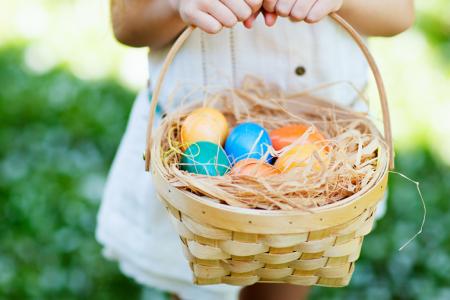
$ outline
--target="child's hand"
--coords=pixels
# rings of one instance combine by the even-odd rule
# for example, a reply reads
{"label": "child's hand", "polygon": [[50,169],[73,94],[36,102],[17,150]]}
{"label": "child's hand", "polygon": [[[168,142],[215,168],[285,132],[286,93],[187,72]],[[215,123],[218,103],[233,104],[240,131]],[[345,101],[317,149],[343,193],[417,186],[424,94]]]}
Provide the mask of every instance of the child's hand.
{"label": "child's hand", "polygon": [[[275,24],[277,16],[286,17],[290,17],[291,20],[296,21],[305,21],[309,23],[314,23],[319,21],[325,17],[330,13],[339,10],[343,4],[343,0],[263,0],[263,4],[261,10],[264,16],[266,25],[271,26]],[[244,25],[249,28],[251,27],[259,12],[256,12],[248,19],[244,21]]]}
{"label": "child's hand", "polygon": [[245,21],[262,7],[263,0],[169,0],[173,8],[178,11],[183,21],[196,26],[208,33],[217,33],[224,27],[232,27],[239,21]]}
{"label": "child's hand", "polygon": [[340,9],[343,3],[343,0],[263,0],[263,6],[264,10],[271,13],[275,13],[279,16],[286,17],[290,17],[294,21],[305,21],[309,23],[315,23],[321,20],[329,14]]}

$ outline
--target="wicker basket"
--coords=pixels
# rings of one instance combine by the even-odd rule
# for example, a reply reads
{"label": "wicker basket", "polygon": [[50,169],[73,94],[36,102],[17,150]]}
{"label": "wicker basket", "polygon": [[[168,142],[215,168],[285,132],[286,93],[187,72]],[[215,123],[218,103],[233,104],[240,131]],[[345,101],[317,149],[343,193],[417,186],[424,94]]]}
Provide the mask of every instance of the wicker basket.
{"label": "wicker basket", "polygon": [[300,211],[269,211],[239,208],[217,203],[208,199],[174,187],[165,179],[159,155],[150,156],[151,152],[158,153],[162,136],[161,130],[152,138],[152,127],[155,109],[163,80],[168,68],[179,49],[194,30],[191,26],[175,42],[166,59],[153,95],[148,130],[146,155],[146,170],[151,169],[155,186],[159,197],[168,209],[170,217],[181,239],[184,252],[193,272],[195,284],[214,284],[249,285],[259,282],[281,282],[308,286],[315,285],[334,287],[346,286],[350,280],[359,256],[364,236],[371,231],[378,202],[382,199],[387,185],[389,167],[393,168],[393,154],[389,114],[383,82],[378,69],[371,55],[356,31],[340,17],[334,13],[329,16],[349,33],[361,49],[368,62],[376,80],[383,114],[384,128],[384,138],[388,147],[388,153],[378,153],[389,158],[377,166],[383,170],[373,185],[364,191],[338,202],[314,209],[310,212]]}

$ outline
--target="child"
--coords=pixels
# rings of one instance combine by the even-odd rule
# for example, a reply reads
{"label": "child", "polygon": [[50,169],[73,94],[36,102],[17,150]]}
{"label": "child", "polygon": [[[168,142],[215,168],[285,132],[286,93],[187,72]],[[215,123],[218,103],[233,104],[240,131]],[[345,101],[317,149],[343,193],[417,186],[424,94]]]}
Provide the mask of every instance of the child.
{"label": "child", "polygon": [[[122,271],[142,284],[168,291],[183,299],[237,299],[240,291],[240,299],[300,299],[306,295],[307,288],[284,284],[258,284],[242,289],[226,285],[206,286],[196,286],[191,283],[191,272],[181,250],[178,237],[169,221],[164,208],[155,195],[151,174],[145,173],[142,155],[145,146],[145,133],[149,110],[149,93],[156,80],[167,49],[189,23],[199,27],[188,40],[174,61],[166,78],[160,105],[161,110],[170,111],[169,105],[164,101],[177,86],[230,85],[229,81],[238,86],[246,74],[253,74],[268,82],[278,84],[285,92],[294,92],[326,82],[348,81],[354,83],[360,90],[366,83],[366,63],[351,39],[333,22],[325,17],[331,12],[337,12],[362,34],[368,36],[391,36],[399,33],[410,27],[414,20],[413,0],[201,0],[111,0],[113,29],[118,40],[127,45],[139,47],[150,47],[150,90],[142,93],[135,102],[129,123],[111,170],[106,187],[98,219],[97,238],[104,247],[104,252],[107,257],[118,260]],[[353,97],[348,89],[337,88],[330,90],[329,96],[342,104],[350,104]],[[264,17],[257,17],[262,10]]]}

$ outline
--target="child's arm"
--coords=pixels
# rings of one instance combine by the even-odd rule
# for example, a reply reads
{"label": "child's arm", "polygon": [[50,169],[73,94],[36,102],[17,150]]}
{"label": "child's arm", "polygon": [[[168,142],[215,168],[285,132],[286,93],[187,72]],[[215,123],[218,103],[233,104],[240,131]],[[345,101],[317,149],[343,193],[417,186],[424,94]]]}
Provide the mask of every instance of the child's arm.
{"label": "child's arm", "polygon": [[224,27],[232,27],[239,21],[244,21],[261,8],[263,0],[111,0],[111,11],[113,27],[116,38],[121,42],[128,45],[137,47],[148,46],[155,48],[159,48],[164,46],[171,42],[182,30],[188,24],[192,24],[197,26],[203,30],[210,33],[215,33],[219,31]]}
{"label": "child's arm", "polygon": [[112,26],[116,39],[124,44],[135,47],[142,47],[146,46],[161,47],[167,44],[182,30],[185,25],[177,13],[172,7],[167,0],[110,0]]}
{"label": "child's arm", "polygon": [[400,33],[411,27],[415,21],[414,0],[344,0],[344,3],[339,12],[339,14],[347,20],[361,33],[368,36],[392,36]]}
{"label": "child's arm", "polygon": [[337,12],[356,28],[360,33],[370,36],[391,36],[399,33],[409,28],[413,23],[415,18],[414,9],[414,0],[264,0],[263,6],[266,11],[273,12],[282,17],[289,17],[295,21],[305,21],[309,23],[314,23],[319,21],[332,12]]}

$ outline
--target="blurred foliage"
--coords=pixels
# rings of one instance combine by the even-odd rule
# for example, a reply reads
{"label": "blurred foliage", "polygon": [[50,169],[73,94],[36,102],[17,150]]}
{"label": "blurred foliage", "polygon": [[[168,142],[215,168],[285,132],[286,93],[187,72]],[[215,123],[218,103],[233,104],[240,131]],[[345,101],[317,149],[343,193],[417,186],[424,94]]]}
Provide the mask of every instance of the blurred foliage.
{"label": "blurred foliage", "polygon": [[425,299],[450,299],[450,236],[447,231],[450,226],[450,168],[435,158],[431,152],[425,148],[398,153],[396,164],[396,170],[419,182],[428,209],[426,223],[423,233],[402,251],[397,251],[404,243],[418,231],[423,213],[422,205],[414,183],[408,181],[396,174],[390,174],[388,210],[385,217],[378,221],[373,232],[365,238],[360,260],[358,260],[353,278],[349,287],[342,289],[314,288],[312,299]]}
{"label": "blurred foliage", "polygon": [[113,299],[136,298],[139,292],[137,285],[119,273],[116,265],[105,260],[101,255],[101,249],[94,239],[96,216],[103,183],[125,125],[134,94],[109,81],[93,82],[83,82],[61,68],[40,76],[30,73],[22,63],[23,48],[13,47],[0,50],[0,233],[0,299]]}
{"label": "blurred foliage", "polygon": [[441,56],[449,66],[450,64],[450,1],[446,0],[429,0],[419,5],[425,6],[418,12],[416,26],[421,31],[422,31],[429,42],[436,47]]}
{"label": "blurred foliage", "polygon": [[[141,295],[141,288],[118,272],[117,266],[101,257],[101,249],[94,239],[95,220],[105,176],[125,126],[133,95],[113,81],[83,82],[73,76],[62,67],[38,76],[29,71],[23,63],[23,47],[10,47],[0,50],[0,158],[0,215],[0,299],[133,299],[162,297],[149,290]],[[421,221],[422,209],[414,184],[395,174],[391,174],[389,208],[386,216],[378,222],[375,231],[366,238],[351,285],[344,289],[313,288],[312,299],[450,299],[450,237],[447,233],[450,223],[448,194],[450,196],[450,169],[438,160],[425,148],[398,153],[397,169],[414,179],[419,179],[428,206],[428,217],[424,233],[401,253],[396,250],[416,232]]]}

